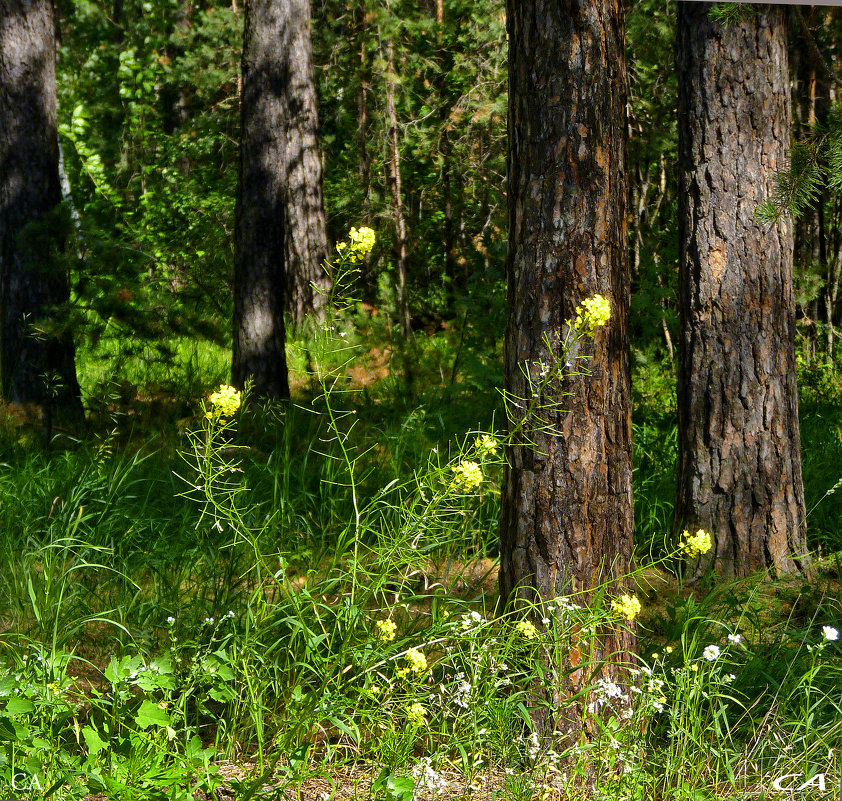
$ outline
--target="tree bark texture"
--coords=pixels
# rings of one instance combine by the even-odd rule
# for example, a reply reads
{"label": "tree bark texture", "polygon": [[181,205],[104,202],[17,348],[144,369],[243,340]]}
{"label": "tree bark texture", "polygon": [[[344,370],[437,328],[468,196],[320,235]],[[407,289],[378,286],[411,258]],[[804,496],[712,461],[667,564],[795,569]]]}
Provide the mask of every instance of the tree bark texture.
{"label": "tree bark texture", "polygon": [[318,139],[318,113],[312,52],[310,0],[259,0],[259,4],[268,12],[264,18],[274,38],[275,57],[279,59],[277,80],[265,86],[266,91],[277,95],[281,105],[279,136],[282,142],[286,268],[287,280],[286,309],[293,325],[298,326],[310,315],[319,316],[326,303],[330,281],[324,265],[329,255],[327,240],[323,196],[323,161]]}
{"label": "tree bark texture", "polygon": [[48,418],[54,416],[71,421],[82,419],[83,411],[75,369],[75,350],[69,331],[62,331],[49,316],[55,308],[69,302],[69,283],[62,259],[65,242],[63,226],[54,212],[61,201],[58,136],[56,124],[55,23],[51,0],[0,0],[0,368],[4,398],[11,402],[40,404]]}
{"label": "tree bark texture", "polygon": [[[527,398],[531,390],[523,370],[534,376],[541,362],[554,363],[579,302],[597,293],[609,298],[612,314],[609,323],[579,345],[574,357],[588,357],[585,374],[569,375],[540,400],[551,408],[558,435],[526,432],[535,443],[515,442],[509,450],[502,491],[500,592],[508,606],[578,593],[587,601],[591,589],[625,575],[632,551],[631,417],[627,319],[630,286],[626,224],[626,86],[623,7],[617,0],[564,2],[507,0],[507,20],[509,41],[508,180],[509,236],[507,261],[508,313],[505,348],[505,386],[510,398]],[[623,628],[604,632],[595,656],[605,677],[620,674],[618,664],[635,645],[634,634]],[[613,583],[607,594],[619,594],[623,588]],[[580,676],[580,686],[594,677]]]}
{"label": "tree bark texture", "polygon": [[285,142],[282,133],[286,111],[282,88],[289,78],[279,50],[280,14],[275,0],[250,0],[246,5],[242,66],[243,86],[241,102],[240,169],[236,217],[236,257],[234,283],[234,321],[232,383],[241,388],[247,379],[252,379],[255,395],[273,398],[287,398],[289,393],[285,348],[284,302],[286,286],[285,269]]}
{"label": "tree bark texture", "polygon": [[805,522],[794,346],[793,247],[791,222],[785,220],[773,227],[757,223],[754,210],[773,192],[775,171],[785,166],[790,140],[790,100],[784,8],[759,5],[757,14],[724,26],[709,20],[710,4],[681,2],[678,10],[677,59],[679,82],[679,310],[680,314],[678,407],[679,445],[675,530],[703,528],[712,534],[715,546],[709,557],[720,572],[740,576],[768,566],[776,573],[798,571],[805,548]]}

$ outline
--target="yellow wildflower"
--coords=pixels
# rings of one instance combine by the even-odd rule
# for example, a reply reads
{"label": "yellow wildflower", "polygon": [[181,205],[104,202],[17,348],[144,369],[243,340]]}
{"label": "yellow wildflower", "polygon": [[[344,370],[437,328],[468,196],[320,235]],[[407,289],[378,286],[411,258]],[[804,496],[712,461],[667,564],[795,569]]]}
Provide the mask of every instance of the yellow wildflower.
{"label": "yellow wildflower", "polygon": [[351,228],[349,232],[347,242],[341,242],[337,244],[337,249],[341,252],[345,253],[348,259],[352,261],[361,261],[373,248],[376,241],[376,234],[371,228],[365,227],[358,228]]}
{"label": "yellow wildflower", "polygon": [[491,456],[496,455],[499,449],[499,443],[492,435],[485,434],[476,438],[474,444],[474,448],[477,454],[481,457]]}
{"label": "yellow wildflower", "polygon": [[408,669],[412,671],[414,674],[419,675],[427,670],[428,664],[425,655],[417,649],[411,649],[406,653],[405,658],[408,664]]}
{"label": "yellow wildflower", "polygon": [[576,316],[573,324],[576,329],[592,337],[596,329],[607,323],[611,315],[610,301],[603,296],[598,294],[584,300],[576,309]]}
{"label": "yellow wildflower", "polygon": [[711,550],[712,546],[712,542],[711,535],[702,529],[699,529],[696,533],[692,535],[686,529],[682,534],[682,540],[680,546],[685,555],[691,558],[704,554]]}
{"label": "yellow wildflower", "polygon": [[450,488],[460,492],[469,492],[475,489],[481,485],[483,480],[483,475],[481,467],[476,461],[464,460],[452,468],[455,475],[453,479],[450,483]]}
{"label": "yellow wildflower", "polygon": [[535,638],[538,636],[538,632],[535,626],[530,621],[522,620],[515,625],[515,629],[523,638],[530,640]]}
{"label": "yellow wildflower", "polygon": [[617,598],[611,601],[611,609],[619,616],[629,620],[634,620],[641,610],[641,604],[637,597],[629,594],[624,594]]}
{"label": "yellow wildflower", "polygon": [[420,702],[416,702],[406,706],[406,714],[407,720],[412,726],[421,727],[425,725],[426,721],[425,717],[426,713],[425,707]]}
{"label": "yellow wildflower", "polygon": [[377,620],[375,626],[379,639],[384,642],[390,642],[395,639],[397,630],[396,624],[391,620]]}
{"label": "yellow wildflower", "polygon": [[210,395],[209,400],[211,408],[207,410],[205,416],[209,419],[213,419],[219,417],[232,417],[240,407],[242,398],[242,393],[233,387],[226,385],[222,385],[218,390]]}

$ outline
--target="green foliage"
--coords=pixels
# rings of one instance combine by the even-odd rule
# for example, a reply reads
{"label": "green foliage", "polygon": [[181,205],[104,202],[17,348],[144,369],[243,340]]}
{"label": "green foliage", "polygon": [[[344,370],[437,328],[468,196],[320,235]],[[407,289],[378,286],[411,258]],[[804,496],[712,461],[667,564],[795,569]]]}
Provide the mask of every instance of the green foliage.
{"label": "green foliage", "polygon": [[[442,26],[436,23],[435,12],[404,1],[386,3],[364,0],[353,9],[331,3],[314,6],[314,28],[324,33],[314,39],[315,61],[325,67],[317,71],[326,161],[325,195],[333,236],[341,238],[350,225],[357,225],[363,208],[363,222],[376,228],[383,239],[372,263],[366,265],[364,298],[388,310],[393,302],[392,211],[387,185],[388,144],[385,102],[387,79],[397,80],[396,104],[400,130],[400,156],[410,243],[411,304],[415,317],[452,318],[451,297],[486,295],[500,272],[505,252],[505,206],[495,189],[505,176],[505,129],[506,107],[505,34],[503,3],[498,0],[444,0]],[[387,40],[394,46],[398,76],[385,75]],[[367,122],[362,126],[358,109],[365,96]],[[448,261],[447,244],[458,252]]]}
{"label": "green foliage", "polygon": [[178,4],[123,4],[123,20],[110,20],[101,5],[80,1],[69,8],[64,43],[58,62],[59,126],[77,223],[71,278],[75,310],[73,328],[96,344],[104,337],[132,338],[137,347],[154,347],[175,333],[224,340],[230,309],[225,301],[230,270],[236,147],[236,70],[240,20],[225,6],[199,11],[186,29],[178,23]]}
{"label": "green foliage", "polygon": [[[197,400],[226,379],[238,121],[237,80],[242,14],[227,3],[125,2],[117,8],[82,0],[64,0],[59,68],[59,128],[72,195],[58,217],[69,233],[73,302],[66,321],[80,336],[80,375],[97,435],[48,457],[32,448],[29,430],[10,414],[0,421],[0,536],[8,566],[0,576],[3,659],[0,675],[0,782],[10,795],[19,769],[57,797],[187,798],[220,788],[219,759],[236,759],[249,770],[228,783],[241,801],[299,790],[313,772],[361,759],[374,768],[373,797],[390,801],[444,789],[444,773],[454,764],[470,784],[487,769],[504,770],[502,797],[547,799],[554,797],[664,798],[751,797],[769,775],[820,770],[839,741],[839,648],[819,632],[839,622],[838,592],[829,582],[768,597],[736,584],[704,596],[702,585],[654,597],[639,629],[644,659],[626,687],[609,687],[587,645],[617,619],[606,587],[587,610],[570,602],[534,612],[535,629],[493,614],[502,452],[487,446],[499,427],[505,255],[505,15],[501,0],[445,0],[441,25],[432,6],[394,2],[315,3],[316,55],[330,231],[337,240],[361,222],[377,228],[379,245],[360,265],[358,302],[297,334],[289,346],[296,400],[288,405],[257,404],[232,416],[202,417]],[[673,55],[674,7],[658,0],[629,7],[631,232],[637,563],[681,569],[671,536],[675,452],[674,383],[666,334],[675,329],[676,201]],[[839,502],[838,375],[831,358],[802,359],[804,469],[812,541],[837,569]],[[839,112],[835,111],[798,146],[764,220],[808,207],[842,176]],[[411,304],[417,331],[398,343],[391,318],[395,302],[385,100],[387,82],[395,83],[405,209],[410,235]],[[545,364],[526,365],[531,397],[507,399],[525,407],[524,427],[559,409],[564,348],[552,341]],[[531,729],[537,711],[583,718],[593,735],[588,743],[542,743]],[[830,282],[821,265],[799,265],[798,291],[802,308],[822,297]],[[397,75],[385,75],[387,43],[394,47]],[[539,698],[528,690],[535,681],[558,691]],[[578,653],[579,670],[557,668]]]}
{"label": "green foliage", "polygon": [[[819,770],[839,738],[832,692],[838,680],[836,643],[822,638],[821,625],[838,625],[838,600],[815,592],[765,599],[749,586],[724,587],[701,602],[683,591],[644,606],[640,672],[617,690],[595,675],[577,694],[537,698],[526,690],[533,679],[563,690],[574,674],[556,668],[574,648],[584,671],[597,667],[588,649],[590,635],[615,621],[610,587],[587,609],[571,600],[539,613],[547,619],[533,629],[492,615],[494,595],[480,590],[494,549],[501,456],[480,431],[433,445],[422,413],[382,420],[383,400],[346,392],[341,378],[347,358],[359,351],[333,319],[307,345],[318,395],[309,407],[265,407],[194,417],[174,462],[161,453],[130,456],[113,441],[95,453],[84,448],[51,457],[29,455],[2,474],[2,528],[13,562],[4,575],[0,611],[13,625],[2,637],[8,679],[0,679],[0,730],[7,760],[0,765],[0,781],[11,782],[13,769],[55,785],[58,798],[103,791],[111,797],[187,797],[198,789],[211,793],[223,780],[214,767],[222,756],[251,755],[254,767],[231,787],[242,800],[304,786],[314,771],[337,770],[347,758],[373,765],[375,798],[447,787],[448,765],[456,765],[467,783],[479,779],[488,767],[513,771],[504,780],[512,797],[548,797],[564,784],[574,793],[588,783],[609,796],[691,798],[712,786],[739,798],[761,774]],[[656,505],[669,499],[675,443],[668,414],[636,423],[636,489],[644,500],[639,561],[676,559]],[[543,706],[558,714],[588,714],[595,736],[587,746],[546,745],[532,735],[530,713]],[[798,753],[778,750],[779,741],[798,743]],[[445,408],[454,427],[460,418],[451,401]],[[715,659],[704,656],[710,645],[721,649]],[[3,694],[4,682],[25,692]],[[616,692],[632,701],[627,713]]]}
{"label": "green foliage", "polygon": [[675,72],[663,67],[672,61],[675,36],[675,6],[662,0],[647,0],[629,7],[627,14],[626,52],[629,77],[629,136],[628,151],[630,184],[629,223],[629,241],[632,281],[630,333],[637,352],[664,355],[663,326],[674,333],[676,328],[675,300],[678,256],[676,187],[675,172],[671,167],[677,160],[677,127],[675,121],[677,102],[677,84]]}
{"label": "green foliage", "polygon": [[710,15],[711,19],[719,23],[724,27],[731,25],[756,15],[757,10],[749,4],[735,2],[737,3],[717,3],[712,6],[710,10]]}

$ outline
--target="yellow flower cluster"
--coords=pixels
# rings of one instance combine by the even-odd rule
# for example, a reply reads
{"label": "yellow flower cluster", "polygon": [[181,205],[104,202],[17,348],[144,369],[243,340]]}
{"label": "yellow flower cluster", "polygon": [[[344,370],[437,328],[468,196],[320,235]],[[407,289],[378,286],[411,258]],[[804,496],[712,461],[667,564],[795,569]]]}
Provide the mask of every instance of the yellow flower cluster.
{"label": "yellow flower cluster", "polygon": [[425,707],[420,702],[416,702],[406,706],[406,716],[408,721],[412,726],[421,727],[425,725],[426,721],[425,719],[426,711]]}
{"label": "yellow flower cluster", "polygon": [[405,656],[410,671],[417,675],[424,673],[427,669],[428,665],[425,655],[417,649],[410,649]]}
{"label": "yellow flower cluster", "polygon": [[222,385],[219,390],[211,394],[209,398],[211,408],[206,411],[206,418],[211,419],[219,417],[232,417],[240,407],[242,398],[241,392],[230,386],[226,385]]}
{"label": "yellow flower cluster", "polygon": [[576,316],[574,320],[574,328],[592,337],[596,329],[604,325],[609,321],[611,314],[611,308],[608,299],[598,294],[584,300],[576,309]]}
{"label": "yellow flower cluster", "polygon": [[696,533],[692,535],[686,529],[682,534],[682,540],[680,546],[685,555],[691,558],[704,554],[711,550],[712,546],[712,540],[710,534],[700,528]]}
{"label": "yellow flower cluster", "polygon": [[611,608],[618,616],[631,621],[640,613],[642,607],[640,602],[635,595],[624,594],[611,601]]}
{"label": "yellow flower cluster", "polygon": [[475,489],[481,485],[483,480],[483,475],[481,467],[476,461],[464,460],[457,465],[453,467],[454,477],[450,484],[450,488],[462,492],[469,492]]}
{"label": "yellow flower cluster", "polygon": [[534,639],[538,636],[538,632],[535,626],[530,621],[522,620],[515,625],[515,630],[524,638],[528,640]]}
{"label": "yellow flower cluster", "polygon": [[350,261],[361,261],[373,248],[376,241],[376,237],[375,233],[371,228],[365,227],[350,229],[347,242],[341,242],[337,244],[337,249],[343,253]]}
{"label": "yellow flower cluster", "polygon": [[499,443],[492,435],[485,434],[476,438],[474,444],[474,448],[476,452],[481,458],[483,457],[495,455],[499,449]]}
{"label": "yellow flower cluster", "polygon": [[397,630],[396,624],[391,620],[377,620],[375,626],[379,639],[384,642],[390,642],[395,639]]}

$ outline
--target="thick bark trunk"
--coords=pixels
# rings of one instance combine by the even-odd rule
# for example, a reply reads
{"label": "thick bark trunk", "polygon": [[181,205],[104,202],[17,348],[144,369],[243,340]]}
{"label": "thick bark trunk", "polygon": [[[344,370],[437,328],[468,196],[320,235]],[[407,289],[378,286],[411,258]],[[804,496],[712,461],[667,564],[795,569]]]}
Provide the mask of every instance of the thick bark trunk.
{"label": "thick bark trunk", "polygon": [[278,81],[265,87],[266,91],[276,92],[282,109],[279,134],[282,143],[287,287],[286,307],[293,325],[300,325],[309,315],[319,316],[327,301],[330,280],[325,269],[328,252],[323,195],[323,163],[318,138],[318,114],[312,53],[310,0],[277,0],[267,5],[272,15],[267,15],[266,22],[275,36],[276,58],[280,59]]}
{"label": "thick bark trunk", "polygon": [[69,286],[61,255],[65,245],[63,226],[52,213],[61,201],[58,137],[56,124],[55,25],[51,0],[0,0],[0,337],[0,368],[4,398],[11,402],[41,404],[49,421],[53,416],[73,421],[84,417],[75,370],[75,352],[70,332],[59,329],[55,320],[44,319],[53,308],[69,302]]}
{"label": "thick bark trunk", "polygon": [[240,174],[236,218],[236,258],[234,282],[234,321],[232,383],[241,388],[247,379],[252,379],[255,395],[285,399],[289,394],[285,349],[284,307],[285,283],[285,230],[284,193],[285,161],[283,129],[286,110],[279,88],[287,79],[285,65],[279,55],[279,18],[274,0],[248,0],[246,11],[242,65],[243,85],[241,105]]}
{"label": "thick bark trunk", "polygon": [[805,550],[805,515],[801,471],[795,355],[791,223],[760,225],[754,211],[773,191],[775,171],[785,166],[790,140],[790,105],[784,8],[762,5],[756,14],[723,27],[709,19],[709,4],[679,2],[677,48],[679,83],[679,310],[680,314],[678,410],[679,448],[675,529],[703,527],[713,535],[714,549],[708,557],[720,572],[742,576],[765,566],[780,574],[799,570]]}
{"label": "thick bark trunk", "polygon": [[[526,431],[536,445],[516,441],[509,450],[502,491],[500,592],[508,606],[578,593],[587,601],[589,590],[626,574],[632,550],[631,415],[627,320],[630,284],[626,222],[625,106],[624,13],[618,0],[586,0],[582,3],[508,0],[509,68],[509,135],[508,180],[509,236],[507,264],[509,312],[505,352],[505,383],[509,397],[527,398],[531,391],[523,371],[559,359],[560,343],[580,301],[598,293],[610,299],[612,314],[609,323],[580,345],[578,355],[590,357],[587,374],[571,375],[540,400],[553,408],[549,415],[560,436]],[[618,666],[635,645],[633,633],[619,627],[595,637],[593,654],[604,676],[622,675]],[[556,725],[575,735],[575,716],[542,723],[546,730]],[[548,353],[543,338],[548,337],[553,351]],[[579,687],[595,677],[581,676]],[[614,584],[608,595],[622,591]]]}

